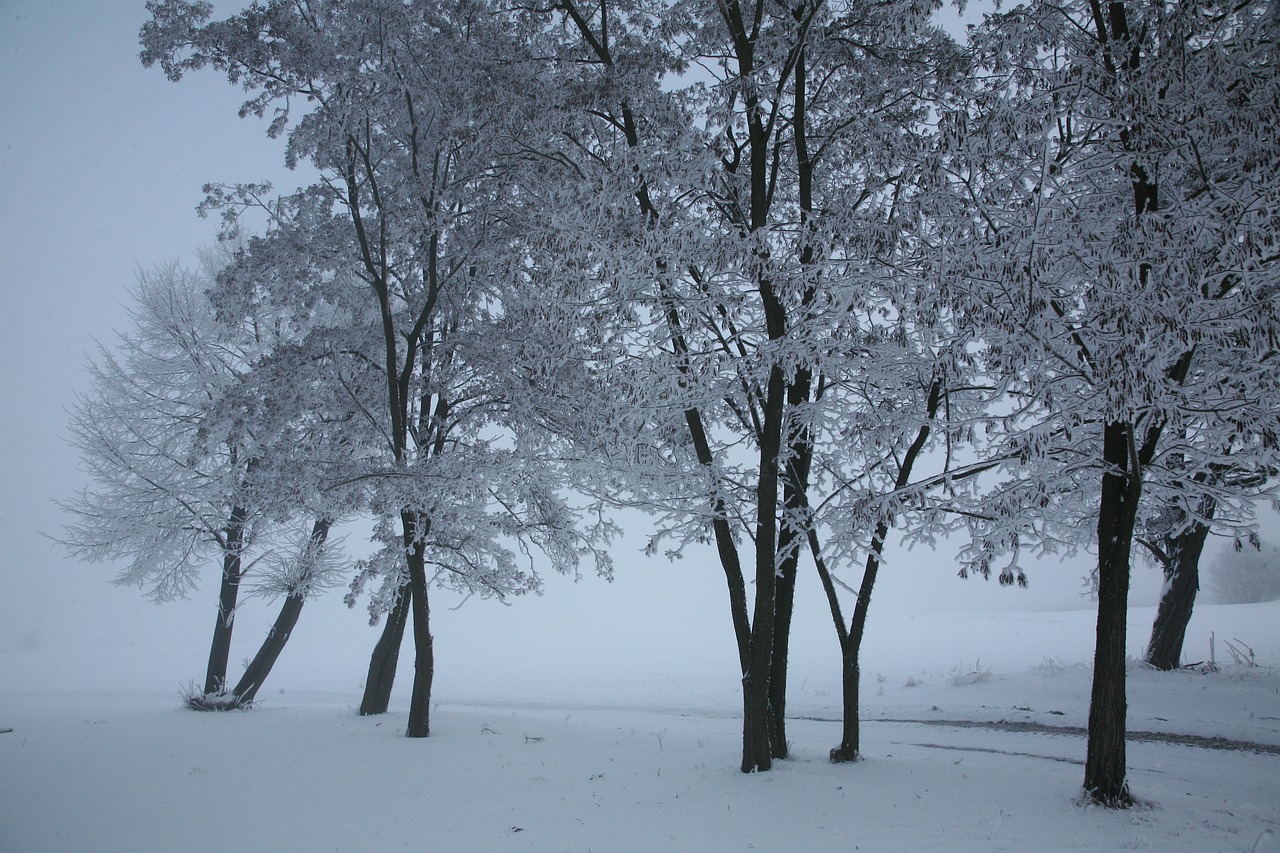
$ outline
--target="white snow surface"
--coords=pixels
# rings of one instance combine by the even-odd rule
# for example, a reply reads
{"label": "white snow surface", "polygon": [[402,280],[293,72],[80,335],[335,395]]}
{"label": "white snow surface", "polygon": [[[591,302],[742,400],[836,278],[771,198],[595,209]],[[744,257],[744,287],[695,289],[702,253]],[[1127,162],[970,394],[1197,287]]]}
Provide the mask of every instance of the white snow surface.
{"label": "white snow surface", "polygon": [[[1280,851],[1280,753],[1131,740],[1127,751],[1131,786],[1144,805],[1124,812],[1080,805],[1084,736],[936,725],[927,721],[1009,721],[1082,728],[1087,722],[1093,613],[1077,610],[1041,613],[1006,612],[898,615],[882,617],[864,652],[863,762],[832,766],[825,755],[839,740],[839,695],[834,643],[820,663],[803,651],[792,659],[788,732],[794,754],[767,773],[741,774],[739,701],[731,673],[703,667],[695,648],[650,670],[601,666],[517,678],[500,660],[460,676],[445,665],[437,675],[430,739],[404,739],[405,699],[400,691],[386,716],[358,717],[359,687],[334,691],[324,675],[363,656],[283,666],[253,711],[199,713],[180,709],[174,691],[147,689],[108,673],[119,648],[54,654],[42,648],[0,650],[0,738],[0,851],[390,851],[590,851],[1055,850]],[[1187,644],[1191,661],[1206,657],[1212,631],[1221,670],[1157,673],[1134,663],[1129,669],[1129,730],[1234,739],[1280,747],[1280,604],[1198,607]],[[1132,609],[1129,636],[1136,652],[1149,630],[1152,607]],[[1237,638],[1254,650],[1256,666],[1235,665],[1223,641]],[[134,653],[150,660],[161,649],[199,659],[199,645],[174,650],[162,642]],[[413,665],[406,645],[398,687],[407,688]]]}

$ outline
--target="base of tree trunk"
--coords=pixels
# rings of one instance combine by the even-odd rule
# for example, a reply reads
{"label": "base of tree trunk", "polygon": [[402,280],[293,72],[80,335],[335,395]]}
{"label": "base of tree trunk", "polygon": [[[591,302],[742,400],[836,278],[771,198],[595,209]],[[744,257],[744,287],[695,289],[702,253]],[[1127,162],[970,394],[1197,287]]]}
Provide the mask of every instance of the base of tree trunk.
{"label": "base of tree trunk", "polygon": [[206,712],[216,712],[247,709],[252,706],[252,701],[245,701],[232,692],[224,692],[204,693],[191,690],[187,690],[182,692],[183,706],[191,710]]}
{"label": "base of tree trunk", "polygon": [[1136,802],[1129,789],[1127,783],[1121,785],[1119,790],[1106,792],[1098,790],[1083,790],[1083,797],[1086,802],[1092,804],[1114,809],[1127,809],[1134,806]]}
{"label": "base of tree trunk", "polygon": [[846,745],[842,745],[830,750],[829,755],[829,761],[836,764],[841,763],[850,763],[863,760],[857,747],[851,747]]}

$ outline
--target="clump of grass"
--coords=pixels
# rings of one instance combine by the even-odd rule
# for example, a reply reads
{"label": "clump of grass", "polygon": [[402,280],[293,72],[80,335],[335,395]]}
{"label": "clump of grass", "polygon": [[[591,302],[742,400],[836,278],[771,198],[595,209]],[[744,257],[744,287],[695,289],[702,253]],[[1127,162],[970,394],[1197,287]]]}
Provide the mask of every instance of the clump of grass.
{"label": "clump of grass", "polygon": [[193,682],[179,689],[179,695],[184,706],[192,710],[203,711],[225,711],[241,709],[247,709],[252,704],[244,701],[234,693],[226,692],[205,693],[197,688]]}
{"label": "clump of grass", "polygon": [[1087,669],[1088,665],[1082,662],[1068,663],[1060,658],[1046,657],[1041,664],[1038,665],[1033,669],[1042,675],[1059,675],[1069,671]]}
{"label": "clump of grass", "polygon": [[989,681],[995,678],[989,667],[983,667],[979,658],[972,667],[967,667],[963,664],[953,669],[950,674],[950,681],[953,686],[965,686]]}

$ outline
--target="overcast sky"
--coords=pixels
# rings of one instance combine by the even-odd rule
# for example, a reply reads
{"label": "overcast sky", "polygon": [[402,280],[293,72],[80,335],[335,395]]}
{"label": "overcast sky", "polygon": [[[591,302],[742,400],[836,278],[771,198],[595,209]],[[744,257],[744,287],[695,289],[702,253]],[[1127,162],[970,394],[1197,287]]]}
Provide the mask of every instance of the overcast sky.
{"label": "overcast sky", "polygon": [[[136,33],[147,15],[142,0],[0,0],[0,340],[0,444],[3,462],[0,510],[0,685],[17,652],[38,652],[58,661],[61,677],[121,681],[135,675],[100,668],[125,664],[102,648],[129,648],[129,672],[169,687],[203,672],[203,660],[189,658],[209,639],[217,582],[212,566],[200,595],[188,604],[152,606],[135,591],[107,586],[112,569],[69,561],[41,532],[57,534],[65,521],[52,499],[69,495],[82,484],[75,451],[66,444],[66,413],[75,389],[86,387],[83,368],[96,339],[109,344],[125,322],[123,302],[138,269],[192,254],[213,241],[216,223],[196,217],[203,183],[272,180],[279,189],[293,189],[299,178],[283,169],[281,145],[266,138],[264,122],[237,118],[240,94],[212,71],[170,84],[159,70],[141,68]],[[569,653],[586,672],[616,651],[640,668],[652,657],[704,658],[714,667],[733,668],[732,641],[722,577],[711,556],[673,566],[637,557],[638,539],[619,549],[619,580],[611,587],[589,578],[577,587],[553,582],[546,596],[509,607],[474,601],[454,613],[445,608],[457,602],[437,596],[435,626],[442,669],[501,658],[514,672],[531,668],[536,659]],[[877,611],[903,613],[920,603],[927,609],[1054,609],[1089,606],[1079,595],[1086,560],[1033,568],[1030,592],[956,579],[949,557],[918,552],[895,554],[878,592],[869,631],[876,632]],[[355,690],[374,638],[359,614],[345,612],[337,595],[304,613],[296,642],[348,652],[334,684]],[[831,628],[815,578],[806,573],[801,578],[798,651],[837,660]],[[257,613],[238,633],[233,659],[251,654],[268,610],[259,604]],[[1133,602],[1153,603],[1158,585],[1156,571],[1138,568]],[[304,653],[291,647],[280,665],[286,672]],[[636,640],[656,630],[657,644],[646,650]]]}

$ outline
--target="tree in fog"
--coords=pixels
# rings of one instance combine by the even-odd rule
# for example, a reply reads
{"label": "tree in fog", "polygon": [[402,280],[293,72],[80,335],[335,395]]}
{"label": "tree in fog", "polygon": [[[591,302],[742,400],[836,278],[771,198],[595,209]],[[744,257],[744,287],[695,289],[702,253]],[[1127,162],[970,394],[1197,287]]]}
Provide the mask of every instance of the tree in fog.
{"label": "tree in fog", "polygon": [[141,587],[157,602],[191,595],[210,559],[222,564],[217,614],[202,694],[213,696],[224,692],[234,623],[249,552],[270,550],[274,533],[306,511],[305,490],[296,478],[282,489],[281,465],[297,468],[304,447],[293,432],[267,429],[241,385],[256,361],[292,332],[289,326],[262,312],[235,323],[222,322],[207,295],[218,260],[196,273],[172,264],[141,273],[132,294],[131,327],[112,349],[103,345],[89,368],[90,386],[73,407],[70,428],[91,483],[64,505],[76,519],[66,527],[64,543],[74,554],[95,561],[128,560],[116,582]]}
{"label": "tree in fog", "polygon": [[[1276,446],[1277,252],[1277,130],[1276,17],[1270,4],[1118,2],[1032,3],[992,17],[973,41],[976,76],[970,100],[943,121],[950,153],[943,166],[951,200],[941,207],[951,229],[939,243],[942,280],[968,296],[989,371],[1008,385],[1014,406],[998,439],[1015,459],[982,513],[971,518],[970,564],[987,565],[1001,554],[1093,544],[1097,549],[1098,625],[1084,789],[1093,800],[1118,807],[1131,802],[1125,770],[1125,626],[1132,546],[1139,531],[1140,500],[1169,514],[1163,532],[1176,537],[1211,519],[1205,498],[1213,500],[1214,520],[1247,519],[1250,504],[1265,488],[1252,473],[1274,470]],[[1212,475],[1227,470],[1246,473],[1233,481]]]}
{"label": "tree in fog", "polygon": [[[208,63],[251,92],[246,112],[275,111],[270,133],[288,132],[289,163],[307,160],[321,173],[316,183],[273,203],[274,216],[266,234],[252,238],[222,282],[230,304],[304,304],[340,291],[359,303],[349,326],[329,342],[337,383],[357,410],[361,439],[343,461],[342,488],[356,486],[360,501],[346,509],[373,515],[379,552],[361,565],[351,599],[377,580],[370,609],[387,618],[370,663],[361,713],[379,713],[387,709],[401,638],[411,616],[416,665],[407,732],[412,737],[427,736],[434,663],[428,596],[432,583],[498,598],[537,589],[537,573],[521,559],[529,546],[542,549],[558,569],[572,571],[585,553],[607,573],[607,556],[580,536],[552,466],[540,462],[536,446],[502,421],[506,403],[490,387],[490,322],[502,305],[489,254],[500,251],[494,209],[505,193],[498,151],[512,140],[511,100],[529,84],[509,18],[481,2],[453,7],[403,2],[271,2],[215,22],[206,4],[152,2],[152,20],[143,28],[144,63],[160,63],[172,80]],[[244,186],[215,190],[211,201],[231,222],[260,195]],[[306,104],[305,115],[289,115],[294,104]]]}

